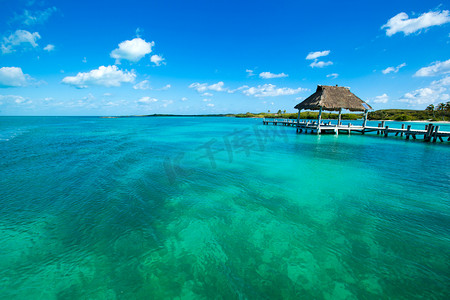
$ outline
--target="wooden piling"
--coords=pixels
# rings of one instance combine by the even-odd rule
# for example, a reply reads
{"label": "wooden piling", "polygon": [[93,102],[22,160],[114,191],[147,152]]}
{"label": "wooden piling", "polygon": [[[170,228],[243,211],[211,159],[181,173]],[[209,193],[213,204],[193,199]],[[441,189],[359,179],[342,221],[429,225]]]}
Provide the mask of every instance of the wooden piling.
{"label": "wooden piling", "polygon": [[405,134],[406,136],[406,140],[409,140],[410,136],[410,133],[411,125],[408,125],[407,128],[407,130]]}
{"label": "wooden piling", "polygon": [[424,135],[424,140],[426,141],[430,141],[431,139],[431,135],[433,131],[433,126],[434,128],[433,124],[430,123],[430,124],[426,126],[426,133]]}
{"label": "wooden piling", "polygon": [[433,141],[431,142],[436,142],[438,134],[439,128],[440,126],[438,125],[436,126],[435,126],[433,134]]}

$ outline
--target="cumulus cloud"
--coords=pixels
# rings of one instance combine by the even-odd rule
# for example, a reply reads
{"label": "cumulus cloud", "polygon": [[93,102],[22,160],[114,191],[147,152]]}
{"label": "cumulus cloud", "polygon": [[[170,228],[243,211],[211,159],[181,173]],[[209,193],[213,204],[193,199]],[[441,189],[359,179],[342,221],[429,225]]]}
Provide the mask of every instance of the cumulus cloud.
{"label": "cumulus cloud", "polygon": [[426,105],[431,104],[448,101],[450,98],[450,94],[448,88],[450,85],[450,76],[447,76],[439,80],[433,81],[428,87],[417,89],[407,93],[402,97],[400,99],[401,102],[405,102],[414,105]]}
{"label": "cumulus cloud", "polygon": [[209,97],[213,96],[213,94],[211,93],[206,92],[202,94],[202,96]]}
{"label": "cumulus cloud", "polygon": [[17,14],[13,17],[12,22],[16,22],[20,23],[24,25],[30,26],[38,24],[41,24],[47,21],[50,17],[52,15],[57,11],[57,7],[52,7],[42,10],[38,10],[34,11],[26,10],[21,14]]}
{"label": "cumulus cloud", "polygon": [[145,105],[153,103],[158,101],[158,99],[146,96],[144,97],[143,97],[136,101],[137,103],[143,105],[141,104]]}
{"label": "cumulus cloud", "polygon": [[213,84],[209,85],[206,83],[198,83],[198,82],[190,84],[189,87],[194,89],[199,93],[204,93],[208,91],[208,90],[220,92],[227,91],[230,89],[224,88],[224,82],[220,81],[220,82]]}
{"label": "cumulus cloud", "polygon": [[448,10],[439,11],[424,13],[416,18],[411,18],[404,12],[400,13],[388,20],[386,24],[381,27],[381,29],[386,29],[386,35],[391,36],[399,32],[403,32],[405,36],[426,28],[433,26],[441,25],[450,22],[450,16]]}
{"label": "cumulus cloud", "polygon": [[443,74],[450,73],[450,59],[442,62],[438,61],[431,64],[430,66],[419,69],[414,75],[414,76],[419,77],[424,77],[435,76]]}
{"label": "cumulus cloud", "polygon": [[212,103],[208,103],[207,106],[209,107],[213,107],[216,106]]}
{"label": "cumulus cloud", "polygon": [[334,63],[330,61],[326,62],[322,61],[317,61],[317,60],[313,62],[309,65],[313,68],[322,68],[333,64]]}
{"label": "cumulus cloud", "polygon": [[162,56],[158,55],[157,56],[156,54],[151,56],[150,61],[156,65],[157,66],[159,66],[166,63],[163,61],[165,60]]}
{"label": "cumulus cloud", "polygon": [[54,50],[55,48],[55,46],[51,44],[48,44],[47,46],[42,49],[49,52],[50,52]]}
{"label": "cumulus cloud", "polygon": [[333,73],[331,74],[326,75],[327,78],[331,77],[335,79],[340,75],[337,73]]}
{"label": "cumulus cloud", "polygon": [[320,57],[323,57],[329,55],[330,51],[331,50],[326,50],[324,51],[311,52],[307,55],[306,59],[309,60],[315,60]]}
{"label": "cumulus cloud", "polygon": [[28,75],[23,73],[22,69],[19,67],[4,67],[0,68],[0,88],[11,87],[19,87],[27,85],[28,81],[31,77]]}
{"label": "cumulus cloud", "polygon": [[392,73],[390,72],[396,73],[402,68],[407,65],[405,64],[407,63],[403,63],[401,64],[396,67],[389,67],[383,70],[382,71],[383,74],[387,74]]}
{"label": "cumulus cloud", "polygon": [[278,88],[272,84],[265,84],[263,85],[259,85],[256,87],[252,87],[244,86],[238,89],[242,90],[242,93],[248,96],[261,97],[271,97],[278,96],[293,95],[303,91],[304,91],[308,90],[300,87],[295,89],[291,88],[286,88],[288,87]]}
{"label": "cumulus cloud", "polygon": [[331,51],[330,50],[327,50],[323,51],[311,52],[307,55],[306,60],[314,60],[310,65],[310,67],[315,68],[322,68],[333,64],[333,62],[329,61],[327,62],[318,60],[319,57],[323,57],[329,55]]}
{"label": "cumulus cloud", "polygon": [[3,37],[3,40],[0,46],[3,54],[15,52],[15,48],[22,46],[26,46],[24,47],[30,46],[34,48],[38,46],[36,41],[41,38],[38,32],[31,33],[31,32],[24,30],[17,30],[7,37]]}
{"label": "cumulus cloud", "polygon": [[141,59],[146,55],[152,52],[152,47],[154,46],[154,42],[147,42],[140,38],[136,38],[124,41],[120,43],[118,48],[114,49],[110,54],[111,57],[116,59],[116,63],[120,63],[120,60],[128,60],[133,62],[137,62]]}
{"label": "cumulus cloud", "polygon": [[275,74],[270,72],[263,72],[259,74],[259,77],[265,79],[279,78],[288,77],[288,75],[284,73]]}
{"label": "cumulus cloud", "polygon": [[429,104],[438,102],[441,97],[442,99],[443,92],[445,92],[445,88],[434,89],[434,88],[427,87],[425,88],[421,88],[405,94],[400,100],[400,101],[405,102],[412,104]]}
{"label": "cumulus cloud", "polygon": [[144,80],[140,82],[133,86],[133,89],[140,90],[146,90],[151,89],[150,82],[148,80]]}
{"label": "cumulus cloud", "polygon": [[62,81],[62,83],[74,86],[78,88],[86,88],[90,85],[99,85],[109,87],[117,87],[121,85],[121,83],[130,83],[135,81],[136,75],[134,71],[123,71],[117,68],[114,64],[113,66],[101,66],[97,69],[87,72],[83,73],[79,73],[75,76],[71,76],[65,77]]}
{"label": "cumulus cloud", "polygon": [[189,99],[187,97],[183,97],[182,96],[181,101],[187,101]]}
{"label": "cumulus cloud", "polygon": [[372,101],[375,103],[383,103],[383,104],[388,102],[389,98],[387,94],[385,93],[379,96],[376,96],[374,100]]}

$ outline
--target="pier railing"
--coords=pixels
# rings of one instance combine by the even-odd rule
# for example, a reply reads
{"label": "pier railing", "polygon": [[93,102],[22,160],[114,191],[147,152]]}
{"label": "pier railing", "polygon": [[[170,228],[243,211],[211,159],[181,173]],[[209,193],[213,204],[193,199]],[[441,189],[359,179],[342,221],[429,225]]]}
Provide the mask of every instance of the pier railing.
{"label": "pier railing", "polygon": [[437,140],[444,142],[445,137],[450,142],[450,131],[440,131],[440,125],[435,125],[431,123],[426,125],[424,129],[414,129],[409,125],[401,124],[401,128],[392,128],[385,124],[385,121],[381,121],[377,126],[372,126],[368,125],[364,126],[358,125],[354,125],[351,123],[345,124],[335,124],[330,121],[323,121],[319,124],[317,120],[277,119],[269,119],[263,118],[263,125],[279,125],[296,127],[298,133],[305,132],[305,133],[309,132],[318,134],[325,133],[331,133],[338,134],[343,132],[349,134],[352,132],[357,132],[363,134],[370,132],[375,132],[379,135],[383,135],[387,137],[391,134],[403,137],[404,135],[406,139],[417,139],[417,136],[423,136],[423,139],[428,142],[436,142]]}

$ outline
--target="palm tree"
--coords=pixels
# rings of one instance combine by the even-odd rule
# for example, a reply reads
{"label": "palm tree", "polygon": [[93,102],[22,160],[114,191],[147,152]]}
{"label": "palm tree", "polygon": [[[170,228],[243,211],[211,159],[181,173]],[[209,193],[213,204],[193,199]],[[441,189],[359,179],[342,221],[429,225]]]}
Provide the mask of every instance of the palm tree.
{"label": "palm tree", "polygon": [[430,104],[430,106],[429,104],[425,110],[427,111],[431,111],[433,114],[433,118],[435,118],[435,106],[432,104]]}
{"label": "palm tree", "polygon": [[447,106],[443,103],[439,103],[437,107],[437,110],[441,112],[443,120],[444,120],[444,114],[445,106]]}

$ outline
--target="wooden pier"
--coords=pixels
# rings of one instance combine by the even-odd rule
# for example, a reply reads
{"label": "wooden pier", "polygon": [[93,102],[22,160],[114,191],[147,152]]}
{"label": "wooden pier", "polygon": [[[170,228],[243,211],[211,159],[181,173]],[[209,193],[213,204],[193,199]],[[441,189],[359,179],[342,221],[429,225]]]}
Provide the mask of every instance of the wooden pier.
{"label": "wooden pier", "polygon": [[269,119],[263,118],[263,125],[270,125],[268,124],[276,125],[296,127],[297,133],[308,132],[317,134],[328,133],[336,134],[343,133],[349,134],[352,132],[363,134],[373,132],[379,135],[383,135],[388,138],[389,134],[402,137],[405,136],[406,140],[411,139],[417,139],[418,136],[422,136],[424,141],[431,142],[435,142],[438,140],[442,142],[446,141],[450,141],[450,132],[446,131],[439,131],[440,126],[432,124],[425,125],[425,129],[412,129],[410,124],[405,127],[405,124],[402,124],[401,128],[393,128],[386,125],[384,120],[376,126],[362,126],[354,125],[350,123],[346,125],[339,124],[332,124],[331,121],[327,122],[321,122],[310,120],[284,119]]}

